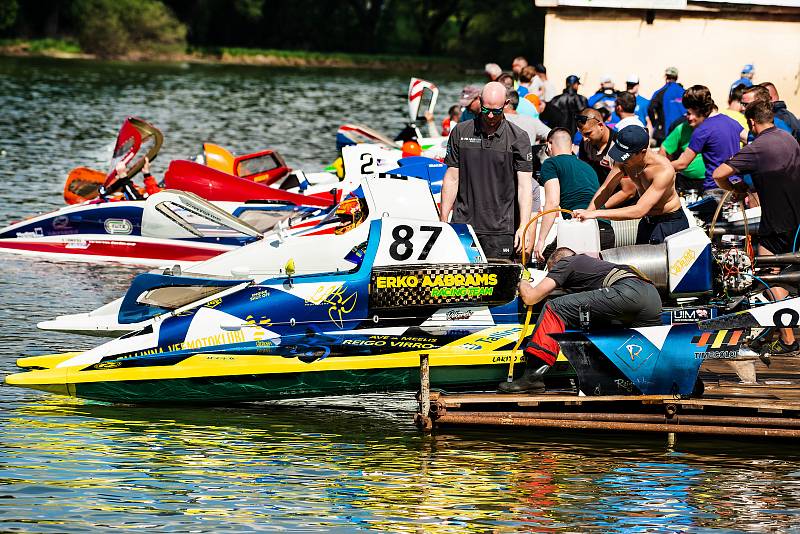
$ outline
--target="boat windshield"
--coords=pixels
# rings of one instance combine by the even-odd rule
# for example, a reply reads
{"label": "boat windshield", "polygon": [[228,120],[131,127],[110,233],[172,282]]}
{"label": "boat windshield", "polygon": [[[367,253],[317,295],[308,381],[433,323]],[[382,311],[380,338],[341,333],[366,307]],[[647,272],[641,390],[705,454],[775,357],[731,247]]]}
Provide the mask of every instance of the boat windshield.
{"label": "boat windshield", "polygon": [[118,134],[112,158],[110,170],[106,177],[105,188],[110,189],[117,180],[116,169],[117,164],[121,161],[125,163],[127,176],[131,177],[141,169],[144,164],[145,156],[151,161],[155,158],[163,142],[163,134],[155,127],[143,120],[135,117],[128,117],[123,124]]}
{"label": "boat windshield", "polygon": [[142,232],[154,237],[162,237],[161,233],[171,233],[170,224],[157,217],[153,218],[150,214],[152,209],[159,214],[188,232],[197,237],[208,238],[223,238],[228,237],[239,238],[244,236],[253,237],[262,237],[261,233],[247,222],[236,218],[216,207],[189,193],[168,190],[150,197],[143,217]]}

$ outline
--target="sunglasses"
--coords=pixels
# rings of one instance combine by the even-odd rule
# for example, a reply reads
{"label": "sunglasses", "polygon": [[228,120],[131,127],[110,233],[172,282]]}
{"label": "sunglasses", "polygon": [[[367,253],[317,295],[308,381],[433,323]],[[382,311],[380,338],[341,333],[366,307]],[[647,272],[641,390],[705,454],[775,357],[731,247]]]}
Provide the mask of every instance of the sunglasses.
{"label": "sunglasses", "polygon": [[592,120],[598,120],[594,117],[590,117],[585,115],[581,115],[579,114],[574,117],[577,124],[581,125],[586,123],[587,121]]}
{"label": "sunglasses", "polygon": [[505,104],[508,104],[508,101],[506,101],[503,107],[497,108],[490,108],[486,107],[483,105],[481,105],[480,110],[482,114],[486,115],[490,114],[499,115],[503,113]]}

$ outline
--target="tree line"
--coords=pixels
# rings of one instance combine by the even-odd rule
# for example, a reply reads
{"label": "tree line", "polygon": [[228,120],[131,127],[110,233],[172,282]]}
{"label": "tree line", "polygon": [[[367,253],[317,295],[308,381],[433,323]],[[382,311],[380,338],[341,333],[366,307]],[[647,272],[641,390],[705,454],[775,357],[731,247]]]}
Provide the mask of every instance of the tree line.
{"label": "tree line", "polygon": [[476,0],[0,0],[0,37],[28,39],[53,38],[76,40],[83,51],[103,57],[116,57],[138,53],[164,53],[228,47],[300,50],[321,52],[378,53],[451,56],[473,61],[492,61],[508,65],[514,56],[522,54],[534,60],[541,60],[544,17],[542,10],[534,7],[532,0],[504,0],[500,2],[483,2]]}

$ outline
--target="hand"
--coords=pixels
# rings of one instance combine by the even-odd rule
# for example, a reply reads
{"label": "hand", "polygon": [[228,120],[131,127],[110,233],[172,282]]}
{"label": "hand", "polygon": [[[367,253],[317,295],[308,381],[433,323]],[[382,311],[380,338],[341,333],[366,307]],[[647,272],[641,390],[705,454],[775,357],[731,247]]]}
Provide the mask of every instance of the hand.
{"label": "hand", "polygon": [[749,190],[747,186],[744,182],[739,182],[733,185],[732,195],[735,201],[741,201],[745,199],[749,194]]}
{"label": "hand", "polygon": [[578,209],[574,210],[572,214],[575,219],[579,221],[583,221],[597,218],[597,214],[596,210],[588,210]]}
{"label": "hand", "polygon": [[429,111],[425,111],[424,116],[424,117],[428,123],[430,123],[434,122],[434,118],[433,114]]}
{"label": "hand", "polygon": [[545,259],[542,253],[545,247],[544,243],[540,242],[537,242],[534,248],[534,257],[539,261],[543,262]]}
{"label": "hand", "polygon": [[150,159],[145,156],[144,161],[144,165],[143,163],[142,170],[143,174],[150,174],[150,167],[149,160]]}
{"label": "hand", "polygon": [[515,233],[514,240],[514,246],[516,252],[521,254],[522,250],[522,236],[525,228],[519,227]]}
{"label": "hand", "polygon": [[127,171],[125,163],[123,160],[119,160],[121,161],[118,161],[115,167],[116,172],[116,176],[119,178],[125,178],[127,175]]}

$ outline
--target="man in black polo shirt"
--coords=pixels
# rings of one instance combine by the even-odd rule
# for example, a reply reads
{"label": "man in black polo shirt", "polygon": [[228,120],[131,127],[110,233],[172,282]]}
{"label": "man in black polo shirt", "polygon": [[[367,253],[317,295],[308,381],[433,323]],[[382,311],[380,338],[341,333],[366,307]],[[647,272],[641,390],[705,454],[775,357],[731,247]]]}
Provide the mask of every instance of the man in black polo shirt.
{"label": "man in black polo shirt", "polygon": [[[711,176],[721,188],[735,191],[741,199],[747,194],[747,186],[742,182],[731,183],[730,176],[751,174],[754,186],[761,203],[758,256],[792,253],[797,251],[800,228],[800,146],[790,134],[774,126],[774,113],[770,101],[757,100],[747,105],[745,116],[755,137],[754,141],[744,147],[734,156],[718,166]],[[785,354],[797,351],[799,347],[791,328],[781,328],[779,339],[773,343],[757,343],[750,346],[765,354]],[[784,287],[774,286],[769,292],[774,299],[779,300],[787,297],[789,293]],[[769,335],[762,335],[757,341],[768,339]]]}
{"label": "man in black polo shirt", "polygon": [[558,344],[549,334],[562,333],[568,328],[575,329],[582,327],[581,312],[588,312],[590,327],[640,327],[661,325],[662,303],[657,290],[645,276],[635,269],[626,265],[618,265],[582,254],[577,255],[570,248],[562,247],[555,250],[548,260],[548,275],[534,287],[524,279],[520,281],[519,288],[520,296],[525,304],[532,305],[542,301],[556,288],[561,288],[570,294],[547,301],[542,309],[530,340],[524,350],[526,357],[526,367],[523,376],[512,382],[501,383],[498,388],[502,392],[511,393],[544,391],[543,375],[556,360],[559,350]]}
{"label": "man in black polo shirt", "polygon": [[459,122],[450,134],[444,163],[448,165],[441,192],[441,220],[447,223],[452,211],[452,222],[471,224],[487,258],[513,259],[515,250],[521,252],[523,230],[531,215],[532,189],[532,160],[531,141],[525,131],[503,119],[503,109],[506,103],[506,87],[499,83],[490,81],[482,90],[480,114],[477,119]]}

